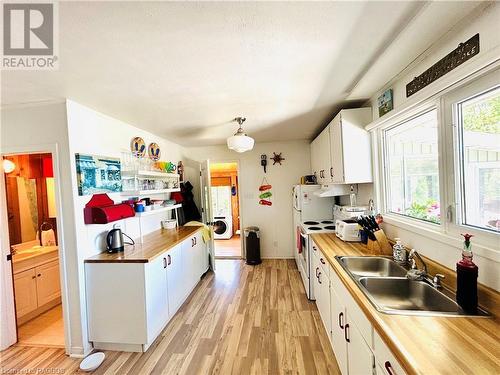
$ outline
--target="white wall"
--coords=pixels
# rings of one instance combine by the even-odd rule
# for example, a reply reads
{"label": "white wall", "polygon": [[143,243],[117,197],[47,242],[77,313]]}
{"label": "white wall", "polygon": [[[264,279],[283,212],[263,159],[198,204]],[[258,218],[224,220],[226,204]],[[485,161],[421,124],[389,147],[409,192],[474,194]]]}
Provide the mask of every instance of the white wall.
{"label": "white wall", "polygon": [[[480,32],[480,53],[470,60],[414,95],[427,98],[437,93],[439,86],[453,75],[459,72],[457,79],[461,79],[478,67],[479,60],[490,55],[498,57],[498,49],[500,45],[500,35],[498,26],[500,18],[500,3],[493,3],[483,11],[476,14],[474,19],[469,17],[452,30],[431,49],[424,54],[417,64],[413,65],[403,72],[393,72],[397,78],[379,90],[370,100],[373,110],[374,120],[378,119],[377,97],[388,88],[393,88],[394,98],[394,112],[403,107],[409,103],[413,104],[414,97],[406,98],[405,88],[407,83],[427,69],[455,48],[460,43]],[[411,230],[386,223],[383,227],[391,238],[400,237],[407,246],[416,248],[423,254],[454,270],[455,264],[460,258],[461,240],[451,241],[442,240],[438,241],[435,236],[426,237]],[[496,260],[485,256],[481,256],[476,253],[474,259],[479,268],[479,282],[500,291],[500,265]]]}
{"label": "white wall", "polygon": [[[209,158],[212,162],[231,161],[239,161],[240,172],[239,181],[241,201],[242,228],[249,226],[259,226],[261,233],[261,256],[267,258],[289,258],[293,257],[294,242],[291,189],[293,185],[299,183],[301,175],[310,174],[310,154],[309,141],[299,141],[264,143],[258,142],[252,151],[239,154],[229,150],[226,145],[203,147],[195,147],[185,148],[184,156],[200,162]],[[272,207],[258,205],[259,187],[264,176],[273,187],[272,191],[273,195],[272,199],[273,203]],[[285,159],[281,165],[273,165],[269,158],[273,156],[273,152],[281,153]],[[268,163],[267,174],[264,174],[263,169],[260,165],[260,154],[268,154]],[[197,188],[195,194],[200,195]]]}
{"label": "white wall", "polygon": [[[39,149],[40,145],[57,145],[58,153],[58,163],[56,167],[59,171],[60,179],[60,192],[62,201],[66,203],[62,205],[62,214],[63,226],[57,225],[64,241],[59,241],[65,267],[65,275],[67,282],[67,287],[65,294],[67,301],[63,300],[64,307],[69,306],[67,313],[68,319],[67,323],[71,330],[66,329],[66,336],[69,342],[70,354],[81,355],[84,351],[84,347],[82,335],[86,328],[81,325],[82,306],[80,298],[81,294],[80,284],[77,271],[79,263],[76,244],[73,206],[67,202],[72,202],[73,198],[71,183],[68,134],[67,129],[66,107],[64,103],[55,103],[51,104],[25,105],[13,107],[2,108],[1,122],[1,152],[11,152],[21,147],[25,148],[33,145],[33,149]],[[5,249],[5,241],[3,241],[2,254],[8,253],[9,249]],[[2,324],[7,323],[2,318]],[[67,336],[70,330],[71,335]]]}
{"label": "white wall", "polygon": [[[461,70],[469,73],[470,68],[479,57],[486,55],[498,48],[500,43],[499,23],[500,17],[500,3],[496,3],[492,2],[490,6],[475,15],[475,19],[469,16],[451,30],[430,49],[420,56],[417,61],[401,72],[394,72],[395,79],[392,80],[371,97],[369,102],[372,106],[372,110],[374,120],[378,119],[378,112],[377,99],[386,89],[393,88],[394,111],[403,106],[414,96],[406,99],[406,84],[422,73],[458,46],[458,44],[464,42],[477,33],[480,33],[480,53],[454,70]],[[436,91],[434,84],[431,84],[414,95],[416,95],[426,92],[428,97]],[[446,75],[435,82],[442,81],[448,77]],[[454,74],[451,71],[448,75]]]}
{"label": "white wall", "polygon": [[[86,203],[90,200],[91,196],[79,196],[76,175],[75,154],[79,153],[86,154],[120,158],[123,152],[130,152],[130,141],[137,136],[142,137],[147,145],[152,142],[156,142],[161,148],[161,160],[167,160],[177,164],[181,157],[182,147],[176,144],[126,123],[105,115],[72,101],[67,101],[68,132],[71,179],[75,217],[76,236],[78,252],[78,271],[81,289],[84,289],[84,259],[88,258],[105,250],[105,235],[116,224],[120,225],[121,229],[133,238],[137,239],[139,235],[139,219],[136,217],[123,220],[106,225],[88,225],[84,224],[83,211]],[[160,228],[160,221],[171,214],[164,212],[148,218],[150,231]],[[114,200],[119,202],[126,198],[119,193],[108,194]],[[86,327],[87,323],[86,315],[82,310],[82,325]],[[85,294],[81,293],[82,306],[85,306]],[[87,343],[87,331],[83,335],[83,341]]]}

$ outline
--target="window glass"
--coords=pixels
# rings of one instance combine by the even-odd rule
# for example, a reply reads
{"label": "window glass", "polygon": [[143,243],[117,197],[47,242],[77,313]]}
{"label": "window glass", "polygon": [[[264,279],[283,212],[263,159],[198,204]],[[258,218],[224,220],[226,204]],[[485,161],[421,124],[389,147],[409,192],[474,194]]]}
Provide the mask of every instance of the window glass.
{"label": "window glass", "polygon": [[432,110],[407,121],[385,131],[386,178],[387,184],[387,211],[435,223],[440,223],[439,175],[438,164],[438,141],[437,110]]}
{"label": "window glass", "polygon": [[457,105],[459,144],[459,158],[461,177],[460,191],[462,203],[462,224],[500,232],[500,88],[498,87],[487,92],[464,101]]}

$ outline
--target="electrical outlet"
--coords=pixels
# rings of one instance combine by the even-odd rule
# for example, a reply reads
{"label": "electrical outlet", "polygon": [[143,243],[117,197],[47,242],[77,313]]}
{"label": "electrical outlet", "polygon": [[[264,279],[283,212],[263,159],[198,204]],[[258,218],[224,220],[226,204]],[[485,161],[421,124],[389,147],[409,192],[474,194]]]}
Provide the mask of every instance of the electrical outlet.
{"label": "electrical outlet", "polygon": [[273,244],[274,247],[278,247],[278,241],[274,241]]}

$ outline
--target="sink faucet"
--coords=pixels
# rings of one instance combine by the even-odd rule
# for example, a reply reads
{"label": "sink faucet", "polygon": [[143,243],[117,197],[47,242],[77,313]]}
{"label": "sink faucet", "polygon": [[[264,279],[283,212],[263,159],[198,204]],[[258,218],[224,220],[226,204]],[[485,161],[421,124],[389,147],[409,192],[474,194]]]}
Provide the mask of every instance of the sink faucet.
{"label": "sink faucet", "polygon": [[[409,254],[408,258],[411,263],[411,269],[420,271],[423,276],[427,276],[428,275],[428,271],[426,263],[424,262],[422,258],[419,254],[415,249],[412,249]],[[422,264],[423,268],[423,270],[418,270],[416,265],[415,258],[414,260],[415,256]]]}
{"label": "sink faucet", "polygon": [[[412,280],[426,280],[433,286],[438,289],[442,287],[441,280],[446,277],[442,274],[436,274],[432,279],[428,273],[428,269],[426,264],[418,252],[414,249],[412,249],[409,254],[408,258],[411,264],[411,269],[407,272],[407,277]],[[424,269],[420,270],[417,268],[415,258],[417,258],[421,263]]]}

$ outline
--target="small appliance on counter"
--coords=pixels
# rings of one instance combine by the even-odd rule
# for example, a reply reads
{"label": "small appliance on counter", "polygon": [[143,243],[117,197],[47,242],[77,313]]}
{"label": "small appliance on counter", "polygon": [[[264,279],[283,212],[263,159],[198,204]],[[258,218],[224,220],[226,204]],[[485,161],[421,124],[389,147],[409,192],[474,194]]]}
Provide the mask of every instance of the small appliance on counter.
{"label": "small appliance on counter", "polygon": [[336,236],[342,240],[346,242],[360,242],[361,240],[359,226],[357,220],[353,219],[346,219],[344,220],[336,220],[335,228]]}
{"label": "small appliance on counter", "polygon": [[[126,244],[131,245],[135,244],[134,240],[124,233],[122,232],[120,228],[114,228],[108,232],[106,239],[107,253],[114,253],[124,251],[124,245]],[[132,242],[125,242],[123,236],[125,236]]]}

